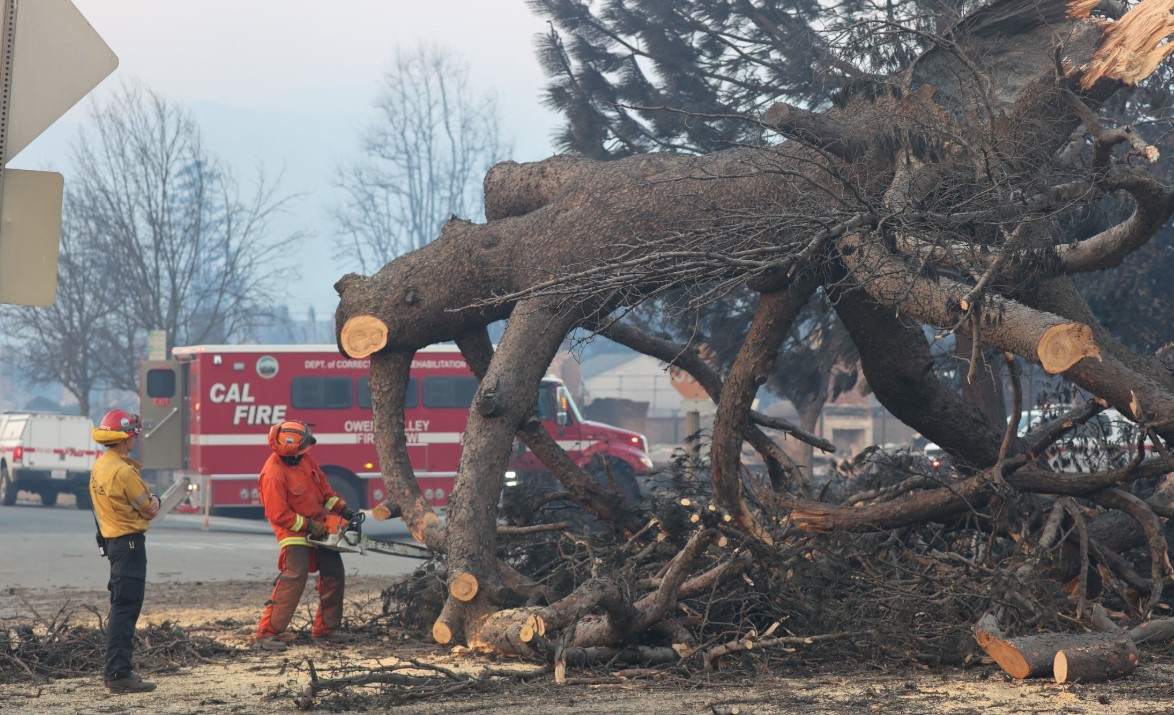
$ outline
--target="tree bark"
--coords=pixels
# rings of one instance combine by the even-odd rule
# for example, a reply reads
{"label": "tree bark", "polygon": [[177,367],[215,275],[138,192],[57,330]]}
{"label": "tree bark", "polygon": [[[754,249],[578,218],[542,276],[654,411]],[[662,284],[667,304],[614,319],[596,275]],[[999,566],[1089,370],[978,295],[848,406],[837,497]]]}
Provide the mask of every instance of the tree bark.
{"label": "tree bark", "polygon": [[1082,645],[1064,646],[1055,654],[1053,668],[1056,683],[1082,683],[1099,682],[1123,677],[1133,672],[1138,664],[1138,653],[1134,642],[1126,636],[1108,637],[1101,635],[1099,640]]}
{"label": "tree bark", "polygon": [[[1005,426],[993,423],[981,409],[965,401],[952,389],[940,381],[933,369],[933,359],[920,326],[873,301],[863,291],[838,289],[833,295],[837,312],[852,337],[860,355],[864,374],[877,399],[901,421],[917,430],[929,440],[944,447],[961,463],[987,469],[996,463]],[[1017,439],[1012,442],[1009,455],[1020,453],[1024,446]]]}
{"label": "tree bark", "polygon": [[762,294],[747,336],[730,370],[716,411],[711,450],[714,494],[719,504],[733,514],[743,529],[766,543],[771,543],[772,539],[749,509],[743,497],[741,461],[742,429],[748,422],[750,408],[759,388],[767,379],[780,346],[796,317],[810,298],[815,288],[814,280],[808,278],[797,282],[786,290]]}
{"label": "tree bark", "polygon": [[[522,429],[515,434],[524,443],[568,490],[577,504],[598,518],[612,521],[625,531],[634,532],[640,529],[646,519],[618,493],[607,491],[593,481],[589,475],[568,456],[539,421],[531,415],[524,419]],[[457,342],[470,367],[480,380],[484,377],[493,357],[493,349],[486,330],[480,329],[458,337]]]}
{"label": "tree bark", "polygon": [[449,620],[458,621],[465,633],[477,633],[485,619],[499,608],[504,587],[496,566],[496,508],[509,458],[513,436],[537,403],[538,386],[574,318],[567,314],[555,315],[545,301],[532,300],[520,303],[514,310],[499,347],[479,385],[468,419],[456,481],[449,503],[446,548],[450,597],[445,606]]}

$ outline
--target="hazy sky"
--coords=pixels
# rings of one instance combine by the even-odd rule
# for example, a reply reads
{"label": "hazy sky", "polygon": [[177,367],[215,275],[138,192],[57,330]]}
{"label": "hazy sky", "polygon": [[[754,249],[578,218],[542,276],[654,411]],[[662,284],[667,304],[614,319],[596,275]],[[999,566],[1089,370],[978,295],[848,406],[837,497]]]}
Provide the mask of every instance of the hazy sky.
{"label": "hazy sky", "polygon": [[[321,317],[329,316],[337,303],[331,285],[348,269],[333,260],[329,244],[333,230],[328,216],[333,169],[357,156],[362,129],[375,118],[371,107],[381,75],[390,67],[397,47],[410,51],[423,41],[444,47],[468,63],[473,91],[496,91],[502,108],[504,138],[514,146],[514,160],[532,161],[554,153],[549,141],[559,118],[539,103],[544,80],[534,57],[533,36],[546,30],[545,22],[530,13],[523,0],[108,0],[72,0],[119,57],[119,68],[89,96],[98,96],[132,79],[188,107],[201,125],[208,150],[232,168],[246,188],[260,163],[271,177],[283,171],[283,192],[303,194],[274,228],[283,233],[305,228],[313,232],[306,255],[309,266],[296,290],[290,290],[290,309],[303,316],[312,305]],[[61,170],[69,187],[70,145],[87,119],[87,98],[57,122],[9,164],[14,168]]]}

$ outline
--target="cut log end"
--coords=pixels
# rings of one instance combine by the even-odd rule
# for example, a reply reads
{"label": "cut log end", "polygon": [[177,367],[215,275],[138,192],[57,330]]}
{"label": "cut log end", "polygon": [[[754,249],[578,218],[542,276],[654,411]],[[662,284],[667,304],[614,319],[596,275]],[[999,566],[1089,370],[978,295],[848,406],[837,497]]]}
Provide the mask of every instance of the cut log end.
{"label": "cut log end", "polygon": [[1046,330],[1037,345],[1037,352],[1042,366],[1049,374],[1057,374],[1065,372],[1085,357],[1092,357],[1102,360],[1100,348],[1096,345],[1091,327],[1080,323],[1067,323],[1052,326]]}
{"label": "cut log end", "polygon": [[541,616],[533,615],[526,620],[519,630],[519,639],[525,643],[530,643],[536,637],[541,637],[545,635],[545,621]]}
{"label": "cut log end", "polygon": [[399,517],[402,513],[400,508],[397,504],[384,502],[379,504],[372,509],[372,517],[376,520],[383,521]]}
{"label": "cut log end", "polygon": [[340,332],[340,346],[345,354],[352,358],[366,358],[387,346],[389,331],[387,325],[377,317],[369,314],[363,314],[350,317],[344,324]]}
{"label": "cut log end", "polygon": [[458,600],[464,602],[471,601],[477,594],[479,587],[478,580],[473,574],[466,572],[461,572],[455,576],[449,585],[449,591],[452,596]]}
{"label": "cut log end", "polygon": [[446,645],[452,642],[453,638],[452,630],[447,623],[439,620],[433,623],[432,631],[432,635],[435,642],[442,645]]}
{"label": "cut log end", "polygon": [[1017,679],[1026,679],[1032,675],[1032,668],[1023,655],[1013,645],[994,634],[982,631],[977,631],[976,639],[983,650],[1010,676]]}

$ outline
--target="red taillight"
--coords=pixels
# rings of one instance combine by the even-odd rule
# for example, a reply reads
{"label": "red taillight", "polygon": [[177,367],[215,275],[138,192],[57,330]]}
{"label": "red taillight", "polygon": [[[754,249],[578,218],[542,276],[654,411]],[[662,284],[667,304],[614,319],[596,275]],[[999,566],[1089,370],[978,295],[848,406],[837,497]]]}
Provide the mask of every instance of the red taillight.
{"label": "red taillight", "polygon": [[17,446],[14,448],[13,459],[14,462],[21,462],[23,459],[23,446]]}

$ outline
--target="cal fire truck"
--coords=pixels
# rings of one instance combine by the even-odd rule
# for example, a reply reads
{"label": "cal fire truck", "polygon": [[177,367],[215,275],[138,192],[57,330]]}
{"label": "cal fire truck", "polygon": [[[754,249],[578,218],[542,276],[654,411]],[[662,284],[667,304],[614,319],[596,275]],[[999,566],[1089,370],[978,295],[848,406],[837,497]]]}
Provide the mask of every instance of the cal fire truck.
{"label": "cal fire truck", "polygon": [[[173,360],[145,360],[141,367],[142,456],[145,469],[169,470],[202,487],[204,509],[259,507],[257,476],[270,451],[266,439],[270,425],[288,418],[311,422],[317,442],[313,454],[335,489],[347,502],[367,509],[385,499],[375,446],[369,384],[369,360],[344,358],[333,345],[205,345],[173,348]],[[409,458],[421,489],[431,506],[444,508],[454,484],[468,411],[478,384],[456,346],[439,344],[419,351],[413,361],[405,411],[405,424]],[[560,380],[547,377],[541,383],[537,413],[545,426],[578,464],[608,474],[608,481],[627,492],[635,488],[634,477],[652,468],[644,435],[583,419],[573,399]],[[506,483],[517,482],[543,470],[541,463],[525,449],[515,449]]]}

